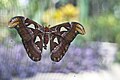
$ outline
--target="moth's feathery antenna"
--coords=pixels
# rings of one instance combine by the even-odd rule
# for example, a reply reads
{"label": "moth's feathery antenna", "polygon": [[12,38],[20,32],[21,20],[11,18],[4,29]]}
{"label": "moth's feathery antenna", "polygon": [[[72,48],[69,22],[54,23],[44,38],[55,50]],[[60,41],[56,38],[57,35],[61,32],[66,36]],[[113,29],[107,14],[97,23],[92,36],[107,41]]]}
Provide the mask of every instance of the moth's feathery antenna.
{"label": "moth's feathery antenna", "polygon": [[49,29],[51,25],[49,23],[48,27]]}

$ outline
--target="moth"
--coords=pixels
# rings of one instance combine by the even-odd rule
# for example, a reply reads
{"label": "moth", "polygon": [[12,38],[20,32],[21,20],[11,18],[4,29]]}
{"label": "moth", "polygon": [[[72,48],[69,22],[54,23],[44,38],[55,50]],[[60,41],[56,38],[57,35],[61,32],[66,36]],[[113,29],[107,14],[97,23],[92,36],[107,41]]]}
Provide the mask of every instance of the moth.
{"label": "moth", "polygon": [[[83,26],[80,23],[76,22],[67,22],[56,25],[50,28],[49,27],[45,27],[28,18],[21,16],[16,16],[12,18],[11,18],[9,22],[8,23],[8,27],[11,28],[15,28],[18,32],[18,33],[20,36],[22,40],[22,42],[27,53],[31,60],[36,61],[36,62],[41,60],[41,56],[43,49],[47,49],[47,45],[50,40],[50,49],[51,55],[50,53],[51,60],[56,61],[54,62],[59,62],[63,57],[67,51],[70,45],[70,44],[78,34],[82,34],[83,35],[85,34],[85,30]],[[35,26],[32,28],[28,26],[33,25]],[[36,41],[37,37],[40,40]],[[61,30],[63,28],[66,30]],[[56,38],[57,42],[55,40]]]}

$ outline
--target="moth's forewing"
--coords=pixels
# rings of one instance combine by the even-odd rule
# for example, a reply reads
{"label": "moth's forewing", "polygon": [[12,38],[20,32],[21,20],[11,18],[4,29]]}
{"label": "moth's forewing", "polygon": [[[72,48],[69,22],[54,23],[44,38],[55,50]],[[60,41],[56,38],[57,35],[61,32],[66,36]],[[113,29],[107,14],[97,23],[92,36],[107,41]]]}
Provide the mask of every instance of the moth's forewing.
{"label": "moth's forewing", "polygon": [[[68,22],[66,23],[60,24],[52,27],[51,29],[50,44],[51,55],[51,59],[56,62],[59,62],[63,57],[67,51],[69,47],[70,43],[71,42],[68,42],[66,38],[68,36],[66,36],[69,32],[71,28],[71,26]],[[55,37],[56,39],[57,37],[58,43],[54,42]],[[63,29],[61,32],[61,28],[63,27],[67,30],[64,31]]]}
{"label": "moth's forewing", "polygon": [[[30,28],[31,27],[27,27],[32,24],[35,26],[38,26],[33,24],[35,24],[35,22],[31,20],[30,19],[30,23],[29,23],[29,19],[26,23],[21,22],[21,23],[17,29],[17,30],[19,34],[22,39],[23,44],[29,57],[34,61],[40,61],[41,60],[42,46],[42,38],[40,34],[41,32],[37,29],[35,29],[39,27],[39,24],[38,27]],[[39,37],[39,41],[36,41],[36,37],[38,36]],[[25,25],[28,24],[30,25],[26,25],[28,26]]]}

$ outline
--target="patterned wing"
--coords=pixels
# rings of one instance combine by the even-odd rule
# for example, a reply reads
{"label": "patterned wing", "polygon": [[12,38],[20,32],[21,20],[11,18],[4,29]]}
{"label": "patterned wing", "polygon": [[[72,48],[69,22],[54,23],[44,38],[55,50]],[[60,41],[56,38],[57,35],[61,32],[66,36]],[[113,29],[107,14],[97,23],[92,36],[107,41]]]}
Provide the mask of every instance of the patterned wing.
{"label": "patterned wing", "polygon": [[[23,20],[19,21],[20,24],[18,26],[20,27],[16,27],[17,30],[19,34],[22,39],[23,44],[29,57],[34,61],[40,61],[41,60],[42,46],[43,48],[42,44],[43,46],[42,37],[42,31],[39,30],[43,27],[39,25],[35,22],[27,18],[27,20],[26,18],[23,22]],[[34,28],[27,27],[31,25],[32,23],[34,26]],[[36,39],[40,39],[38,40],[36,42]]]}
{"label": "patterned wing", "polygon": [[[50,41],[50,45],[51,55],[51,59],[56,62],[59,62],[63,57],[67,51],[70,45],[70,44],[74,39],[77,35],[78,34],[85,34],[85,31],[83,27],[80,23],[74,22],[68,23],[70,22],[65,22],[67,23],[60,24],[55,26],[50,29],[51,30]],[[67,30],[65,31],[63,30],[62,32],[61,29],[63,27]],[[57,42],[53,40],[57,39]]]}

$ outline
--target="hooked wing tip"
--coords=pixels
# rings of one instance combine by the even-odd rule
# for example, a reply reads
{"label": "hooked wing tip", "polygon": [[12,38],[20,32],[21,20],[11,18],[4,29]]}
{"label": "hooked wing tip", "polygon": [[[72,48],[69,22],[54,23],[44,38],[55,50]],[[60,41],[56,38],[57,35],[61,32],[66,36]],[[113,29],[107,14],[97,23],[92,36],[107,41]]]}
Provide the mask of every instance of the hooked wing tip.
{"label": "hooked wing tip", "polygon": [[83,26],[79,24],[76,25],[76,29],[80,34],[84,35],[86,32]]}

